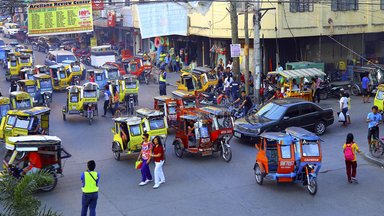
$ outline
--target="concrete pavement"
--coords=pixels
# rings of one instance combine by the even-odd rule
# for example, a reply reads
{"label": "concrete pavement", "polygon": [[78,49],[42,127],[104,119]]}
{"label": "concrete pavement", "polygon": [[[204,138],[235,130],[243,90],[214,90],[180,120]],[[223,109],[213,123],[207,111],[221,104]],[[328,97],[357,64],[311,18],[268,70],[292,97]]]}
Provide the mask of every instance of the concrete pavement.
{"label": "concrete pavement", "polygon": [[[363,104],[358,97],[352,97],[352,124],[345,129],[337,122],[329,128],[322,138],[323,165],[318,179],[319,189],[316,196],[310,196],[304,187],[299,184],[278,184],[266,180],[263,186],[257,185],[254,179],[253,168],[256,151],[253,144],[235,138],[230,141],[233,157],[231,163],[226,163],[217,155],[205,158],[186,154],[181,160],[175,156],[171,145],[175,131],[170,131],[168,142],[167,161],[164,167],[166,183],[154,191],[151,184],[139,188],[140,172],[134,169],[134,161],[137,155],[123,156],[121,161],[114,161],[111,149],[112,134],[110,130],[113,125],[111,117],[106,118],[98,117],[90,127],[86,120],[78,116],[69,116],[65,122],[62,120],[61,109],[66,99],[66,94],[54,92],[50,123],[51,127],[50,134],[59,136],[62,140],[64,148],[72,154],[72,158],[65,161],[64,176],[59,179],[58,186],[51,192],[37,194],[45,205],[61,212],[65,215],[79,215],[81,206],[80,174],[86,169],[86,162],[91,159],[95,160],[101,176],[100,185],[100,192],[97,210],[98,215],[113,216],[128,215],[145,216],[153,214],[160,215],[181,215],[185,216],[206,215],[238,216],[247,215],[344,215],[381,215],[384,210],[381,191],[384,174],[382,169],[363,160],[358,155],[358,185],[347,183],[342,148],[347,132],[353,132],[361,150],[366,151],[366,129],[365,118],[372,104]],[[148,85],[141,85],[139,95],[140,107],[153,107],[153,97],[158,95],[158,86],[152,83]],[[335,98],[320,102],[322,106],[332,106],[335,111],[339,104]],[[8,89],[9,83],[4,80],[4,74],[1,70],[0,79],[0,89]],[[178,77],[177,73],[168,73],[168,82],[173,83]],[[36,53],[37,64],[41,64],[46,54]],[[167,91],[169,95],[174,87],[168,86]],[[99,106],[100,110],[102,106],[101,100]]]}

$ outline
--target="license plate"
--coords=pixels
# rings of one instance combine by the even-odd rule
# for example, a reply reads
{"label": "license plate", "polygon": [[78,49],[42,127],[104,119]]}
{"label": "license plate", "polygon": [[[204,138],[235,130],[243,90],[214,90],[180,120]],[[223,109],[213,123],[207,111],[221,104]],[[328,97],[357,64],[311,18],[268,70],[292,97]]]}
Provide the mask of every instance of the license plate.
{"label": "license plate", "polygon": [[241,138],[241,134],[237,132],[234,132],[234,136],[240,138]]}
{"label": "license plate", "polygon": [[202,151],[202,156],[207,156],[212,155],[212,151],[204,151],[203,153]]}

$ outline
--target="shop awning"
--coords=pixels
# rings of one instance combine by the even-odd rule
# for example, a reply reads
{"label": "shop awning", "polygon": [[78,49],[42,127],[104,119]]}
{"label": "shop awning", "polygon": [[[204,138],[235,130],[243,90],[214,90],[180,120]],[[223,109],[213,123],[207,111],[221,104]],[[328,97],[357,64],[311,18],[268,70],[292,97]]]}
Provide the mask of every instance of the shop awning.
{"label": "shop awning", "polygon": [[269,72],[270,75],[278,74],[288,79],[296,78],[309,77],[316,77],[314,76],[322,77],[327,75],[322,71],[320,69],[314,68],[308,68],[306,69],[287,70],[279,71],[277,71]]}

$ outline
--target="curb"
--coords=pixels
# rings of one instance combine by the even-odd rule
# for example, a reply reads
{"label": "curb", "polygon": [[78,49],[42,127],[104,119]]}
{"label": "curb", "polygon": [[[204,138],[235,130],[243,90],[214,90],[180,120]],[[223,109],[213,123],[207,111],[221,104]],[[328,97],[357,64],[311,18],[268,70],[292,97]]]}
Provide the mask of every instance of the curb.
{"label": "curb", "polygon": [[377,158],[372,157],[371,155],[367,154],[364,152],[363,151],[360,155],[368,162],[372,163],[379,166],[384,167],[384,160]]}

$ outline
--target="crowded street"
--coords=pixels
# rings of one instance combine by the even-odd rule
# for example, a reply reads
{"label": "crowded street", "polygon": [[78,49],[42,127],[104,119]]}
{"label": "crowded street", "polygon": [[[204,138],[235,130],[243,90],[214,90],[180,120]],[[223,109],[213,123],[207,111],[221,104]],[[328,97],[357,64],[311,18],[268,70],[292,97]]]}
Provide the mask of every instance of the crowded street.
{"label": "crowded street", "polygon": [[[79,215],[81,208],[80,176],[86,167],[87,160],[95,160],[100,177],[100,187],[97,211],[98,215],[215,215],[346,215],[380,215],[384,209],[380,204],[382,187],[383,168],[365,158],[362,154],[369,154],[366,138],[367,130],[366,116],[373,104],[373,99],[368,103],[362,103],[361,97],[355,96],[351,97],[351,124],[343,128],[335,117],[335,122],[327,128],[325,134],[321,137],[322,163],[317,182],[319,187],[316,196],[310,196],[303,185],[290,183],[277,183],[273,181],[265,181],[261,187],[256,183],[253,169],[256,153],[254,142],[240,140],[234,137],[230,141],[232,152],[232,160],[228,163],[224,162],[219,155],[203,157],[196,155],[187,154],[181,159],[175,156],[172,144],[175,134],[174,130],[170,128],[166,144],[166,162],[163,167],[167,182],[155,191],[150,184],[140,188],[140,171],[135,169],[134,164],[138,155],[121,156],[121,161],[116,161],[111,151],[113,121],[110,113],[102,118],[100,112],[91,125],[80,116],[69,116],[65,122],[62,118],[62,108],[66,101],[66,93],[54,91],[51,107],[49,135],[61,137],[62,145],[73,157],[64,160],[63,174],[58,180],[58,185],[53,191],[46,193],[39,192],[37,195],[44,205],[60,212],[64,215]],[[356,141],[363,153],[357,157],[358,164],[357,171],[358,184],[349,184],[346,179],[344,158],[342,149],[347,133],[353,133]],[[148,85],[140,84],[139,95],[139,107],[153,108],[153,98],[159,95],[159,86],[152,82]],[[171,91],[175,90],[175,83],[179,78],[179,73],[168,73],[167,95],[171,95]],[[320,102],[320,107],[332,107],[334,111],[339,110],[338,100],[331,98]],[[0,86],[3,96],[7,96],[10,83],[5,80],[4,71],[2,69]],[[35,64],[43,64],[46,54],[34,51]],[[99,110],[102,110],[103,102],[101,99],[98,103]],[[5,38],[6,44],[11,41]]]}

